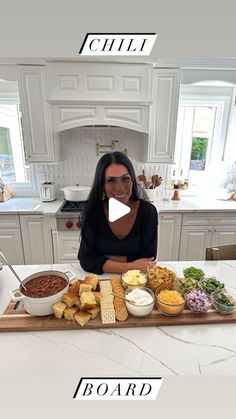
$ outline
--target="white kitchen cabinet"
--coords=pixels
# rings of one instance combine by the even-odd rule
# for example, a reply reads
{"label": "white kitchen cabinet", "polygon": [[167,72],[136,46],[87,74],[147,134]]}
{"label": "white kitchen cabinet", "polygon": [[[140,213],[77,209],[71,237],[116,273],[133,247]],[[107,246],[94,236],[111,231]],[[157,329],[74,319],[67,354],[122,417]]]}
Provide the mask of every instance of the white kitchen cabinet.
{"label": "white kitchen cabinet", "polygon": [[55,263],[67,263],[69,262],[74,263],[78,262],[78,253],[80,242],[80,232],[78,231],[73,231],[69,232],[65,231],[57,232],[58,231],[53,231],[53,243],[54,251]]}
{"label": "white kitchen cabinet", "polygon": [[141,132],[149,132],[149,106],[142,105],[122,106],[100,105],[52,105],[53,125],[54,130],[57,132],[81,126],[94,125],[117,125],[126,128],[132,129]]}
{"label": "white kitchen cabinet", "polygon": [[153,68],[152,64],[104,63],[49,62],[46,65],[47,93],[47,100],[51,102],[60,101],[106,101],[109,103],[116,101],[125,102],[147,102],[151,101],[152,91],[152,74]]}
{"label": "white kitchen cabinet", "polygon": [[212,230],[211,245],[211,246],[218,245],[231,244],[235,244],[236,242],[236,225],[231,225],[233,226],[221,227],[217,226],[213,226]]}
{"label": "white kitchen cabinet", "polygon": [[[0,214],[0,248],[11,264],[24,264],[24,258],[22,242],[21,235],[19,219],[19,215],[10,215]],[[4,265],[5,262],[1,260]]]}
{"label": "white kitchen cabinet", "polygon": [[200,214],[184,214],[183,219],[180,244],[179,260],[205,260],[206,247],[217,245],[231,244],[236,243],[236,213],[217,213],[213,214],[205,213]]}
{"label": "white kitchen cabinet", "polygon": [[206,247],[209,247],[211,244],[211,228],[206,226],[182,226],[180,247],[179,260],[204,260],[205,258]]}
{"label": "white kitchen cabinet", "polygon": [[179,252],[179,244],[180,240],[181,226],[182,214],[178,213],[161,213],[159,215],[158,238],[158,248],[157,259],[163,261],[171,261],[178,260]]}
{"label": "white kitchen cabinet", "polygon": [[53,133],[52,126],[50,105],[47,103],[45,95],[45,66],[18,66],[18,81],[21,107],[22,111],[22,119],[25,154],[26,160],[29,162],[54,162],[59,160],[59,139],[58,134]]}
{"label": "white kitchen cabinet", "polygon": [[20,215],[20,220],[23,244],[25,259],[26,264],[49,264],[53,263],[53,253],[52,238],[51,231],[49,227],[47,218],[43,215]]}
{"label": "white kitchen cabinet", "polygon": [[149,140],[147,150],[147,161],[150,162],[172,163],[174,159],[176,132],[180,83],[180,69],[154,69],[154,84],[153,88],[154,92],[154,100],[151,109],[151,127]]}

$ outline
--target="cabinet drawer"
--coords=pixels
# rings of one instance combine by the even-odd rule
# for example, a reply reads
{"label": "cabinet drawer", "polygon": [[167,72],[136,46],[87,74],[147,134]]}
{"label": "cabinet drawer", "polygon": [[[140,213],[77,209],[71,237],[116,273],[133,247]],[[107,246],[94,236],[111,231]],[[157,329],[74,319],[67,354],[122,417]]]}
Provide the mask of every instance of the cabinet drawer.
{"label": "cabinet drawer", "polygon": [[183,214],[183,218],[182,225],[202,225],[200,226],[209,225],[230,225],[235,224],[236,226],[236,212],[234,213],[211,213],[205,212],[207,213],[189,214]]}
{"label": "cabinet drawer", "polygon": [[6,215],[4,214],[0,215],[0,228],[18,228],[20,227],[19,216],[17,215],[8,215]]}
{"label": "cabinet drawer", "polygon": [[68,234],[66,231],[66,233],[60,232],[57,237],[58,247],[58,256],[59,260],[76,260],[78,261],[77,257],[79,248],[80,236],[77,231],[75,234],[71,233]]}
{"label": "cabinet drawer", "polygon": [[22,245],[20,229],[18,228],[1,228],[0,231],[0,249],[1,249],[3,253],[11,264],[17,264],[19,265],[24,264],[24,260],[23,249]]}

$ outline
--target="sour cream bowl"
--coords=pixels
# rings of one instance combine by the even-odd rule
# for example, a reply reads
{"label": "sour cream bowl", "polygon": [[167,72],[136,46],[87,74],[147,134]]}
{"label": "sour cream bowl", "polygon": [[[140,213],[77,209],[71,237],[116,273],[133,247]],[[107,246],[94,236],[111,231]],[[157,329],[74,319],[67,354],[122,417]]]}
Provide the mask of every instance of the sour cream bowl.
{"label": "sour cream bowl", "polygon": [[54,303],[62,300],[62,295],[68,291],[69,285],[69,279],[66,273],[54,270],[50,270],[48,271],[44,271],[33,274],[24,279],[23,282],[26,288],[26,292],[21,285],[18,290],[11,291],[11,297],[14,302],[22,301],[24,305],[25,310],[30,314],[37,316],[42,316],[51,314],[53,312],[52,307]]}
{"label": "sour cream bowl", "polygon": [[125,294],[126,301],[125,302],[129,314],[135,317],[145,317],[151,314],[153,310],[155,301],[155,297],[153,291],[148,288],[145,287],[141,289],[139,288],[130,289],[126,289]]}

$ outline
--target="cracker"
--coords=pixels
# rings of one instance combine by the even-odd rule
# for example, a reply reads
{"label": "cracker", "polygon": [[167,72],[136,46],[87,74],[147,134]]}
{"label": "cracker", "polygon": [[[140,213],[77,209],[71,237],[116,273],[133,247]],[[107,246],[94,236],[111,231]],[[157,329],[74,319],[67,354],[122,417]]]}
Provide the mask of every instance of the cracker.
{"label": "cracker", "polygon": [[113,290],[112,289],[110,281],[104,280],[106,281],[99,281],[100,289],[101,292],[109,291]]}
{"label": "cracker", "polygon": [[100,304],[101,310],[106,309],[104,310],[109,309],[115,310],[114,309],[114,307],[113,302],[108,302],[104,301],[104,303],[102,300]]}
{"label": "cracker", "polygon": [[116,323],[115,313],[114,309],[102,309],[101,311],[101,315],[102,323],[105,324],[109,324]]}

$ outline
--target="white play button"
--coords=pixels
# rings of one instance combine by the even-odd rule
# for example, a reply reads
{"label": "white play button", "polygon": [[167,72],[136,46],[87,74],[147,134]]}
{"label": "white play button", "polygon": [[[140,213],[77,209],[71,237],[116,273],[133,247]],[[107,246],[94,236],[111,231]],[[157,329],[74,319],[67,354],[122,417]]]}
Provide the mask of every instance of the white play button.
{"label": "white play button", "polygon": [[108,204],[108,217],[110,222],[113,222],[127,214],[131,211],[130,207],[127,207],[129,206],[123,204],[117,200],[113,198],[110,198]]}

